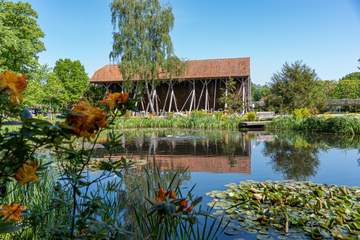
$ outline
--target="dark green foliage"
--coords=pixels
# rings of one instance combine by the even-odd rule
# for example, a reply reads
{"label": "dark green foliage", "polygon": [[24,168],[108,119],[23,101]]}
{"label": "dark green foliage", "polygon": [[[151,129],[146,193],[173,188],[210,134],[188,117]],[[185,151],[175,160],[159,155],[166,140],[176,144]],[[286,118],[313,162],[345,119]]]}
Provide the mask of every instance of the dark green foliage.
{"label": "dark green foliage", "polygon": [[107,91],[105,87],[105,86],[102,85],[90,84],[87,88],[85,92],[83,97],[93,103],[95,103],[100,101],[105,98],[106,92]]}
{"label": "dark green foliage", "polygon": [[253,101],[257,101],[264,100],[269,94],[270,96],[271,91],[269,86],[268,85],[264,85],[252,83],[251,88],[252,99]]}
{"label": "dark green foliage", "polygon": [[273,75],[270,90],[271,94],[267,100],[267,105],[274,110],[281,112],[286,112],[291,111],[296,108],[322,108],[326,99],[325,93],[320,89],[321,85],[315,71],[305,64],[300,61],[291,64],[285,63],[281,71]]}
{"label": "dark green foliage", "polygon": [[0,71],[5,70],[10,70],[23,73],[30,73],[34,71],[38,65],[38,53],[44,51],[45,49],[42,39],[44,35],[37,22],[37,13],[34,11],[29,3],[21,2],[16,2],[5,0],[1,0],[0,5]]}

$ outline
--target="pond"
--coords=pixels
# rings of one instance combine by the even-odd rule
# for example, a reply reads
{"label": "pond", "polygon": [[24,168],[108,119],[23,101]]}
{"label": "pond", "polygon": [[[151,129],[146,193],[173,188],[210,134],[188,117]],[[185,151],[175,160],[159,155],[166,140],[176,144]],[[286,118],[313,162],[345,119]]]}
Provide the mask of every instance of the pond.
{"label": "pond", "polygon": [[[204,205],[212,199],[205,194],[213,190],[225,190],[228,183],[238,183],[245,180],[263,181],[268,180],[293,180],[310,181],[318,183],[354,186],[360,186],[360,136],[342,138],[334,135],[302,134],[291,132],[282,133],[254,132],[238,132],[213,130],[209,131],[174,129],[126,129],[122,138],[122,144],[127,153],[117,153],[133,159],[155,162],[164,170],[189,168],[190,177],[185,185],[186,189],[196,185],[194,195],[204,196]],[[253,238],[244,233],[240,237],[247,238]]]}

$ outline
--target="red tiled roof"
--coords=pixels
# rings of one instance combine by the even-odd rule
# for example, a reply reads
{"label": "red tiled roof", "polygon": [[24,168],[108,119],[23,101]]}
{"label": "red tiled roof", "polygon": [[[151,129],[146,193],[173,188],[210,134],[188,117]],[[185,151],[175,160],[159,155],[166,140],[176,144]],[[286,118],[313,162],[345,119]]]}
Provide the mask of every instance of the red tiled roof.
{"label": "red tiled roof", "polygon": [[[250,57],[244,58],[236,58],[218,59],[196,60],[190,60],[186,62],[185,75],[176,77],[174,78],[181,79],[196,79],[213,78],[236,77],[245,77],[250,75]],[[109,64],[97,70],[93,75],[89,81],[94,83],[98,82],[113,82],[122,81],[123,79],[119,70],[118,65],[114,64]]]}

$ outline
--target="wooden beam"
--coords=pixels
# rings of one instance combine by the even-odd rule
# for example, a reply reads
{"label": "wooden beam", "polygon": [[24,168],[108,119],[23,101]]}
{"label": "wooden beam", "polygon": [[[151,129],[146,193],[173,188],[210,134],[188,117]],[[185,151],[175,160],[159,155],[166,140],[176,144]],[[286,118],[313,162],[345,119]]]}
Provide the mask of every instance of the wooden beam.
{"label": "wooden beam", "polygon": [[205,87],[205,86],[202,80],[201,82],[203,85],[200,95],[198,101],[197,110],[198,110],[200,106],[201,100]]}
{"label": "wooden beam", "polygon": [[216,103],[217,89],[217,81],[219,80],[215,79],[214,82],[214,91],[213,98],[214,96],[213,103],[213,111],[217,110],[216,109]]}

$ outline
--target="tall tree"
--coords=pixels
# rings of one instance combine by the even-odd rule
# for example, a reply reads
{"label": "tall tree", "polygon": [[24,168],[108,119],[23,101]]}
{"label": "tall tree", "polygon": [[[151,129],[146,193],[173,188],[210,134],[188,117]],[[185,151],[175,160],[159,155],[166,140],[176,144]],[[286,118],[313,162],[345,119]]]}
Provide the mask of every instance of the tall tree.
{"label": "tall tree", "polygon": [[[360,98],[360,72],[353,72],[346,75],[339,80],[337,85],[335,89],[335,98],[342,99],[355,99]],[[360,62],[360,58],[358,61]]]}
{"label": "tall tree", "polygon": [[34,11],[29,3],[19,2],[15,2],[4,0],[0,0],[0,71],[7,69],[23,73],[32,73],[38,65],[38,53],[45,50],[45,48],[42,39],[44,35],[37,22],[37,13]]}
{"label": "tall tree", "polygon": [[63,86],[66,92],[66,99],[71,102],[77,101],[83,94],[86,90],[88,86],[89,82],[88,75],[86,74],[84,66],[80,62],[78,59],[73,61],[69,59],[59,59],[56,63],[53,71],[56,76]]}
{"label": "tall tree", "polygon": [[268,85],[264,85],[252,83],[251,85],[251,89],[252,99],[254,101],[259,101],[266,97],[270,94],[270,87]]}
{"label": "tall tree", "polygon": [[[112,23],[114,28],[113,39],[113,48],[110,54],[111,59],[119,62],[119,66],[124,79],[129,80],[136,77],[144,80],[146,92],[151,111],[155,112],[153,100],[151,97],[153,93],[156,79],[161,71],[171,72],[173,69],[174,62],[181,62],[174,54],[170,33],[174,23],[174,17],[170,6],[162,6],[159,0],[113,0],[111,7],[112,17]],[[149,81],[151,84],[151,93],[149,89]]]}
{"label": "tall tree", "polygon": [[273,75],[270,87],[271,89],[271,94],[268,100],[268,104],[276,110],[279,111],[290,111],[296,108],[301,108],[305,107],[310,108],[321,108],[324,104],[326,99],[324,93],[320,90],[321,84],[315,71],[305,64],[300,61],[291,64],[285,63],[281,71]]}
{"label": "tall tree", "polygon": [[62,83],[52,71],[49,67],[45,65],[40,67],[33,75],[31,79],[29,79],[28,84],[26,91],[24,95],[24,104],[30,107],[40,107],[49,110],[53,112],[63,109],[66,105],[68,101],[68,95]]}

